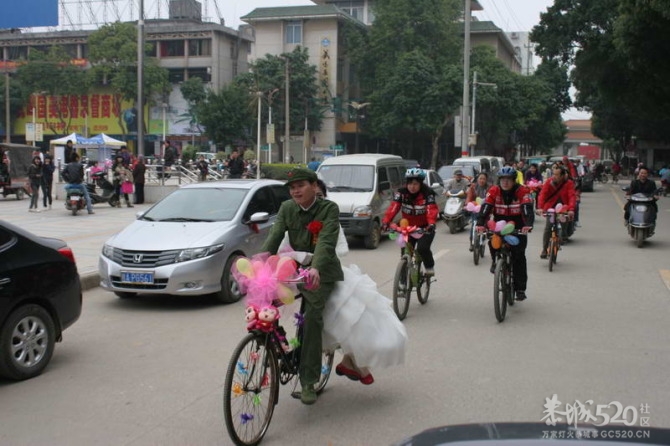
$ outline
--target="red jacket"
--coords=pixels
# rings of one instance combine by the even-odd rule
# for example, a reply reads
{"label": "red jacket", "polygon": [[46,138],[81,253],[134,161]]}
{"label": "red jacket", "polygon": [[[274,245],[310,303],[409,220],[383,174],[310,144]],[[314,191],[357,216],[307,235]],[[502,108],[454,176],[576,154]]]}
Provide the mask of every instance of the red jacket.
{"label": "red jacket", "polygon": [[436,223],[439,211],[435,201],[435,196],[431,189],[426,193],[420,191],[415,195],[410,194],[405,186],[394,193],[394,198],[391,204],[387,210],[383,219],[383,224],[389,224],[400,210],[402,211],[402,217],[408,220],[410,226],[424,227],[428,225]]}
{"label": "red jacket", "polygon": [[534,222],[533,203],[530,191],[526,186],[516,184],[511,192],[511,200],[505,201],[505,192],[498,186],[493,186],[489,189],[480,213],[477,224],[483,226],[489,218],[490,214],[493,213],[495,221],[504,220],[514,222],[517,229],[520,229],[525,226],[532,226]]}
{"label": "red jacket", "polygon": [[562,185],[556,184],[553,180],[547,181],[543,186],[538,198],[538,208],[546,211],[551,208],[555,208],[556,204],[560,202],[570,211],[575,211],[576,205],[576,199],[575,186],[572,180],[567,179]]}

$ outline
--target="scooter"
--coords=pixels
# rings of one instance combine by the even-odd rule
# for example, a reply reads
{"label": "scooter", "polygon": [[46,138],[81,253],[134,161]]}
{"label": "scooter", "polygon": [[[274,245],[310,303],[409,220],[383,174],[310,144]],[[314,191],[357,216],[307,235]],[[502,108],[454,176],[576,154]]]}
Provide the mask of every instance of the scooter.
{"label": "scooter", "polygon": [[[106,179],[106,172],[97,172],[91,175],[94,183],[86,183],[86,184],[92,204],[103,203],[109,203],[110,206],[115,207],[119,204],[120,198],[116,193],[113,184]],[[96,188],[96,186],[100,188],[100,194]]]}
{"label": "scooter", "polygon": [[465,192],[461,190],[455,189],[446,192],[447,197],[448,197],[442,217],[449,228],[451,234],[461,231],[467,226],[468,220],[464,208],[465,196]]}
{"label": "scooter", "polygon": [[[662,193],[662,189],[658,189],[653,196],[640,193],[636,193],[628,198],[629,204],[629,215],[627,227],[629,235],[635,240],[638,248],[642,248],[646,239],[651,237],[654,233],[656,220],[656,211],[654,203]],[[627,192],[630,190],[628,186],[621,189]]]}
{"label": "scooter", "polygon": [[86,208],[86,200],[84,194],[81,190],[75,189],[67,189],[66,192],[65,206],[67,210],[71,211],[72,215],[76,216],[77,212]]}

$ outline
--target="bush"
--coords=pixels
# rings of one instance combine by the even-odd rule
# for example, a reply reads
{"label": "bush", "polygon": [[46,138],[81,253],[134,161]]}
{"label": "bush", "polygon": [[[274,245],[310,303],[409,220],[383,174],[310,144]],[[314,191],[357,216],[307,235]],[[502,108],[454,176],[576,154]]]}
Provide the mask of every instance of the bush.
{"label": "bush", "polygon": [[261,173],[262,177],[271,179],[282,180],[288,180],[287,172],[296,166],[293,164],[261,164]]}
{"label": "bush", "polygon": [[185,163],[192,160],[195,161],[196,153],[199,149],[196,147],[191,145],[187,145],[186,147],[182,149],[181,158],[183,163],[184,162]]}

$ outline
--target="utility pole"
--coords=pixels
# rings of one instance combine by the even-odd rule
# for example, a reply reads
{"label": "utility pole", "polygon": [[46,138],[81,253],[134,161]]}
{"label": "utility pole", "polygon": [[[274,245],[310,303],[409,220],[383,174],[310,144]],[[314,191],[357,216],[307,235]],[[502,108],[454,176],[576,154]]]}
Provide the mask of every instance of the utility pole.
{"label": "utility pole", "polygon": [[466,153],[469,137],[469,82],[470,60],[470,50],[471,6],[471,0],[464,0],[465,4],[464,11],[464,48],[463,79],[463,92],[461,126],[461,148],[462,154]]}
{"label": "utility pole", "polygon": [[284,152],[284,156],[286,162],[290,159],[290,114],[289,97],[290,93],[289,70],[289,59],[287,54],[285,58],[285,68],[285,133]]}
{"label": "utility pole", "polygon": [[143,76],[144,48],[144,0],[139,0],[138,36],[137,40],[138,50],[138,55],[137,78],[138,85],[137,90],[137,103],[138,107],[137,118],[137,155],[144,155],[144,107],[143,98],[144,94],[143,89]]}

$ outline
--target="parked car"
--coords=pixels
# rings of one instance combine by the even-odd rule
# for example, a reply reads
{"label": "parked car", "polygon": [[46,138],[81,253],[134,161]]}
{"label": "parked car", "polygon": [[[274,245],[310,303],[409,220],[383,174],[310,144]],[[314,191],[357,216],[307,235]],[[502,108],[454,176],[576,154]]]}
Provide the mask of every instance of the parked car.
{"label": "parked car", "polygon": [[425,184],[429,186],[436,194],[436,203],[441,213],[443,211],[446,204],[447,197],[444,194],[445,190],[444,186],[445,182],[442,178],[436,171],[428,169],[423,169],[426,174]]}
{"label": "parked car", "polygon": [[22,380],[38,376],[48,364],[54,352],[56,342],[62,341],[62,333],[79,318],[82,308],[82,292],[78,272],[72,250],[61,240],[36,236],[18,227],[0,220],[0,376],[15,380]]}
{"label": "parked car", "polygon": [[290,198],[288,190],[281,181],[260,179],[262,180],[230,180],[184,185],[138,216],[136,220],[106,242],[99,258],[100,286],[122,298],[134,297],[138,294],[166,294],[187,296],[212,294],[221,302],[235,302],[242,297],[230,271],[236,258],[258,253],[275,219],[281,203]]}
{"label": "parked car", "polygon": [[442,178],[444,186],[446,187],[446,182],[454,177],[453,171],[457,169],[462,170],[464,177],[468,179],[471,183],[475,177],[477,173],[472,165],[460,165],[458,166],[450,165],[448,166],[443,166],[438,169],[437,174]]}

